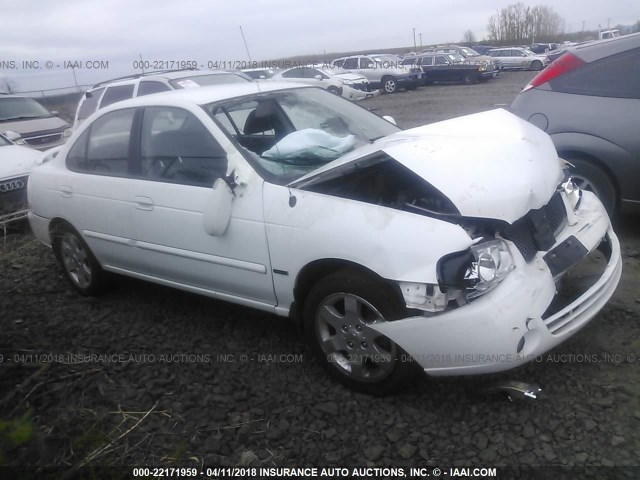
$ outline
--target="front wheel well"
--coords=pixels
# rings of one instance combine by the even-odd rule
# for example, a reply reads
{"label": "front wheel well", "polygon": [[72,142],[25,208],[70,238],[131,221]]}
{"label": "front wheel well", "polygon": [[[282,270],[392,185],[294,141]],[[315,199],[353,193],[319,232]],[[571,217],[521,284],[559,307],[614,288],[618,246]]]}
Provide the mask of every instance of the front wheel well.
{"label": "front wheel well", "polygon": [[570,163],[570,159],[579,159],[591,163],[605,171],[616,190],[616,196],[619,196],[620,188],[616,177],[606,163],[601,160],[597,157],[587,153],[578,150],[568,149],[558,149],[558,156]]}
{"label": "front wheel well", "polygon": [[333,273],[343,270],[348,270],[358,272],[365,276],[386,284],[398,295],[400,299],[404,302],[400,288],[398,284],[392,281],[385,279],[370,269],[352,261],[341,259],[324,259],[314,261],[304,266],[300,271],[297,276],[294,288],[294,299],[295,305],[292,316],[297,320],[301,320],[305,301],[309,293],[315,284],[321,279]]}
{"label": "front wheel well", "polygon": [[71,223],[64,219],[59,217],[56,217],[51,220],[49,224],[49,234],[52,241],[61,228],[68,228],[74,231],[76,231],[74,227],[71,224]]}

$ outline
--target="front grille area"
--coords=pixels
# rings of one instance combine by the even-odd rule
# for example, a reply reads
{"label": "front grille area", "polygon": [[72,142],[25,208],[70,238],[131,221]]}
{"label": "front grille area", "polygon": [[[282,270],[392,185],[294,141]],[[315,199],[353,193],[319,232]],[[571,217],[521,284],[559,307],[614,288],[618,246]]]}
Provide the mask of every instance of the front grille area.
{"label": "front grille area", "polygon": [[363,83],[359,83],[351,84],[350,87],[357,90],[364,91],[369,91],[369,87],[368,83],[367,83],[361,82]]}
{"label": "front grille area", "polygon": [[27,190],[28,176],[19,177],[0,181],[0,217],[16,212],[27,208]]}
{"label": "front grille area", "polygon": [[516,246],[523,256],[526,262],[531,261],[538,251],[546,251],[550,249],[555,242],[556,234],[566,225],[567,217],[566,209],[563,201],[560,192],[556,192],[553,196],[548,204],[537,210],[531,210],[523,217],[515,222],[502,232],[503,237],[513,242]]}
{"label": "front grille area", "polygon": [[31,137],[23,137],[26,143],[33,146],[41,146],[50,144],[55,143],[60,141],[62,137],[62,133],[56,133],[54,134],[42,135]]}

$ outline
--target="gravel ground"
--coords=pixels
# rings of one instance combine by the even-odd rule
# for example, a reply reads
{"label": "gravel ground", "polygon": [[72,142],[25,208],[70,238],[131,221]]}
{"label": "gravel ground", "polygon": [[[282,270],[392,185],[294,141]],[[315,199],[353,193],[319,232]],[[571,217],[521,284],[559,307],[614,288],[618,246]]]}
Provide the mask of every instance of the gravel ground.
{"label": "gravel ground", "polygon": [[[376,399],[350,391],[331,381],[316,362],[312,361],[293,322],[268,314],[120,277],[110,292],[98,298],[81,298],[68,286],[50,250],[36,242],[29,232],[12,232],[0,246],[0,465],[141,465],[363,465],[637,465],[640,448],[640,379],[638,372],[640,349],[640,227],[636,217],[623,217],[616,221],[624,252],[623,280],[613,299],[586,329],[539,361],[498,376],[445,379],[418,379],[399,395]],[[507,73],[487,84],[434,86],[377,98],[362,104],[382,114],[393,115],[404,128],[508,104],[532,75],[528,73]],[[499,378],[539,383],[544,392],[537,401],[509,402],[505,396],[480,393],[483,387]]]}

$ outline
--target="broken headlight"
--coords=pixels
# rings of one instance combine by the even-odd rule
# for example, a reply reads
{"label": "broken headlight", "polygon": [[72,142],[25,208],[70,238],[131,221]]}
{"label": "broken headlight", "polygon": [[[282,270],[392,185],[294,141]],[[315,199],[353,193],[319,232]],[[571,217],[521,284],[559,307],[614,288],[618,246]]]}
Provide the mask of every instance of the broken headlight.
{"label": "broken headlight", "polygon": [[438,265],[438,274],[440,283],[444,286],[464,289],[466,299],[473,299],[495,288],[515,267],[514,261],[506,242],[500,239],[490,239],[492,240],[478,242],[468,250],[448,255],[442,258]]}
{"label": "broken headlight", "polygon": [[507,244],[502,240],[495,239],[472,246],[470,250],[474,258],[464,275],[464,279],[466,284],[466,297],[470,299],[481,295],[497,286],[515,266]]}

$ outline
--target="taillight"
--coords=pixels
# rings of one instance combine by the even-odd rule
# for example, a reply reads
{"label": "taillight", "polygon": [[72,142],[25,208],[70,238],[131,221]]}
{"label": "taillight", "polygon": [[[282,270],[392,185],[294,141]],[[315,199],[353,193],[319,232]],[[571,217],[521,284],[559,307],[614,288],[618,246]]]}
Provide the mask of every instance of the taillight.
{"label": "taillight", "polygon": [[526,91],[532,88],[535,88],[551,80],[568,72],[577,69],[586,63],[576,56],[569,52],[567,52],[556,60],[551,63],[547,68],[534,77],[531,81],[522,91]]}

